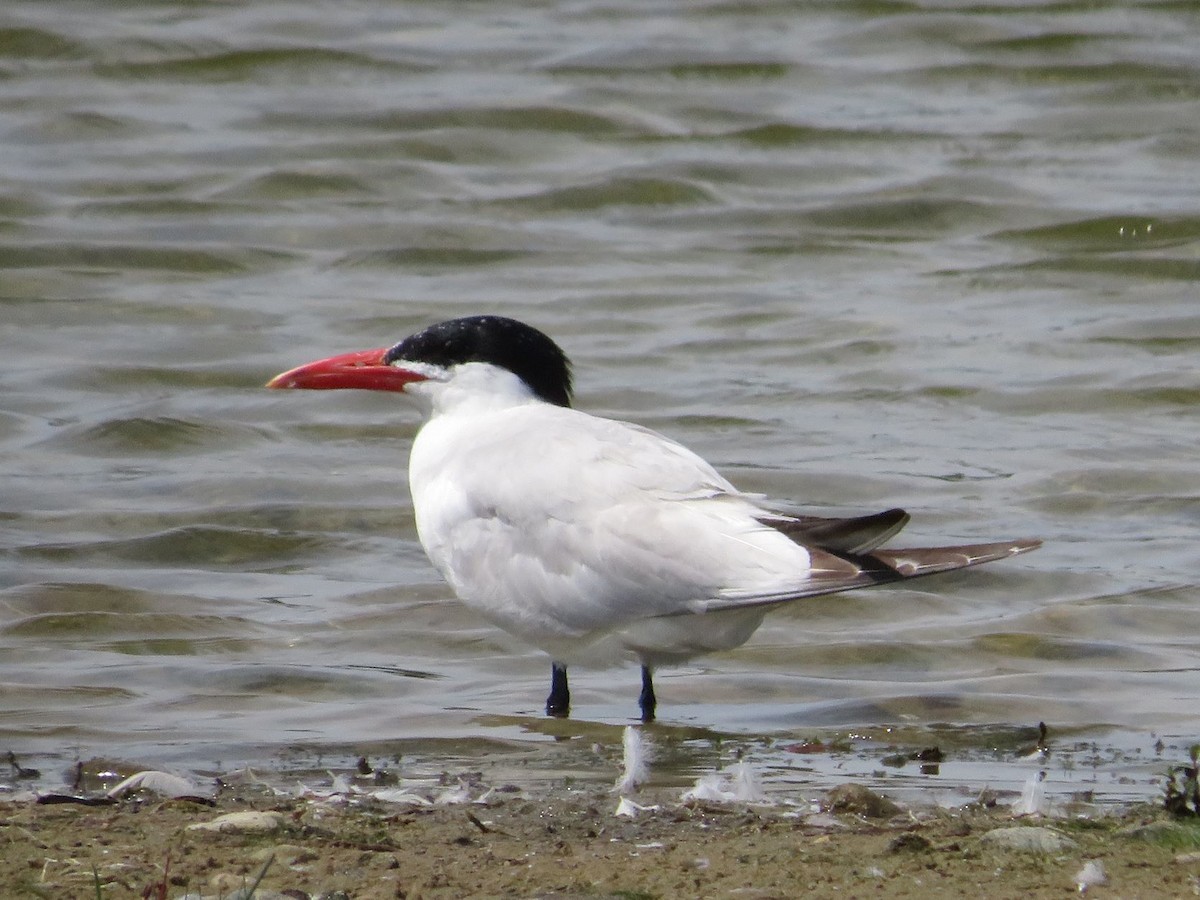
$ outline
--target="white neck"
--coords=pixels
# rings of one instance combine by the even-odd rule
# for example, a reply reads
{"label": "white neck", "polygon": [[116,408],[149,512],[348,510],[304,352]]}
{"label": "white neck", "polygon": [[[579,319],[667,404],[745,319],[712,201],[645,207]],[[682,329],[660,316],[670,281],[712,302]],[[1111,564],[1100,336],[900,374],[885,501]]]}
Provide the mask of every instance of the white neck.
{"label": "white neck", "polygon": [[509,370],[486,363],[473,362],[454,366],[448,380],[431,379],[407,385],[406,392],[424,405],[431,417],[442,415],[478,414],[530,403],[544,402],[534,394],[525,382]]}

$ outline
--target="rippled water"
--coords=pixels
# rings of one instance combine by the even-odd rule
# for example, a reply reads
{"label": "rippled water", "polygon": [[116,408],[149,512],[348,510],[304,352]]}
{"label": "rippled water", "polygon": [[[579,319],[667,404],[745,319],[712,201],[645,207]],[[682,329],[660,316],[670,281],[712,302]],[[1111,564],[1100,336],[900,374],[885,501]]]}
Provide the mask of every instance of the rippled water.
{"label": "rippled water", "polygon": [[[261,389],[271,374],[320,355],[389,343],[434,320],[488,310],[527,319],[555,336],[575,359],[581,407],[659,428],[703,453],[742,486],[834,512],[908,507],[911,539],[926,543],[1038,535],[1048,543],[1037,555],[904,588],[821,599],[774,614],[747,647],[659,677],[663,726],[769,737],[976,725],[984,736],[1037,723],[1138,747],[1200,729],[1200,612],[1195,585],[1200,499],[1200,305],[1200,9],[1191,1],[994,4],[960,2],[342,4],[8,3],[0,14],[0,534],[0,732],[13,750],[55,758],[105,754],[193,765],[272,758],[285,748],[516,747],[543,741],[547,662],[451,601],[415,541],[403,470],[416,416],[396,398],[346,393],[283,395]],[[636,671],[574,676],[575,735],[635,715]]]}

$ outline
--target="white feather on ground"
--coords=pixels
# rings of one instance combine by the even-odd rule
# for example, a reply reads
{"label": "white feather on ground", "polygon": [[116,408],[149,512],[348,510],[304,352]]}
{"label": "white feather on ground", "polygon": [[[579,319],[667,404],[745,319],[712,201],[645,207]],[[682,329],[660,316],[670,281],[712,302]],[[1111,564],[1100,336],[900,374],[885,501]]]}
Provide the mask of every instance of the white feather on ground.
{"label": "white feather on ground", "polygon": [[152,770],[146,770],[134,774],[121,781],[107,792],[106,796],[115,799],[136,791],[146,791],[173,798],[194,795],[201,793],[191,782],[184,778],[170,773]]}
{"label": "white feather on ground", "polygon": [[740,761],[728,769],[725,773],[717,772],[699,778],[694,786],[685,792],[681,797],[683,802],[694,801],[762,803],[767,800],[756,774],[747,761]]}
{"label": "white feather on ground", "polygon": [[624,795],[632,793],[649,778],[649,762],[652,756],[651,743],[641,734],[641,729],[633,726],[626,726],[623,733],[623,773],[616,783],[616,789],[619,794]]}
{"label": "white feather on ground", "polygon": [[614,813],[615,816],[624,817],[632,819],[637,818],[639,813],[655,811],[659,809],[659,805],[642,805],[632,801],[628,797],[622,796],[619,800],[618,805]]}
{"label": "white feather on ground", "polygon": [[1045,771],[1037,773],[1029,778],[1024,785],[1021,798],[1013,803],[1012,808],[1014,817],[1047,815],[1050,811],[1050,800],[1046,795],[1043,783],[1045,776]]}
{"label": "white feather on ground", "polygon": [[1108,879],[1103,864],[1100,860],[1088,860],[1074,878],[1079,893],[1085,893],[1089,887],[1106,885]]}

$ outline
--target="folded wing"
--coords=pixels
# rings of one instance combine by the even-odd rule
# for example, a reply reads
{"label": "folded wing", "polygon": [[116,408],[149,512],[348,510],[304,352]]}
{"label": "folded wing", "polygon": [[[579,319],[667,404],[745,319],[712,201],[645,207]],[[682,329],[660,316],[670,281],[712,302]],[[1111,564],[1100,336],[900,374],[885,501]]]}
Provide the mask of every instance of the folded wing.
{"label": "folded wing", "polygon": [[[689,602],[687,613],[713,612],[776,605],[804,598],[915,578],[974,566],[1003,559],[1037,549],[1042,543],[1038,540],[1017,540],[982,544],[904,549],[873,549],[862,554],[811,547],[812,569],[807,579],[794,588],[770,593],[756,593],[732,590],[722,591],[718,597]],[[897,511],[890,511],[879,516],[894,515]],[[846,534],[853,533],[853,527],[847,526]]]}

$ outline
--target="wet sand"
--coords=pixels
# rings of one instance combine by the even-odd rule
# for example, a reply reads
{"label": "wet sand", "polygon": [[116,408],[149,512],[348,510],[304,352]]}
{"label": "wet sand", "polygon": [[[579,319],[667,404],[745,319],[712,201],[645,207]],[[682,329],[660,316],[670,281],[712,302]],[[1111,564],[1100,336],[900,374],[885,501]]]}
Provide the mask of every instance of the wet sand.
{"label": "wet sand", "polygon": [[[678,787],[649,784],[630,795],[639,808],[617,815],[619,798],[612,787],[564,783],[532,790],[515,785],[483,785],[473,773],[452,774],[401,799],[407,789],[345,774],[323,787],[286,793],[255,779],[221,786],[210,796],[168,799],[138,790],[108,803],[98,791],[12,792],[0,800],[0,896],[140,898],[231,897],[279,898],[586,897],[1061,897],[1080,888],[1101,897],[1181,897],[1200,893],[1200,822],[1167,816],[1158,802],[1077,814],[1063,807],[1046,816],[1015,816],[1010,801],[988,794],[955,808],[891,803],[883,793],[848,782],[823,793],[818,803],[794,803],[773,795],[764,802],[684,800]],[[1034,844],[1033,849],[1007,846],[1005,840]]]}

